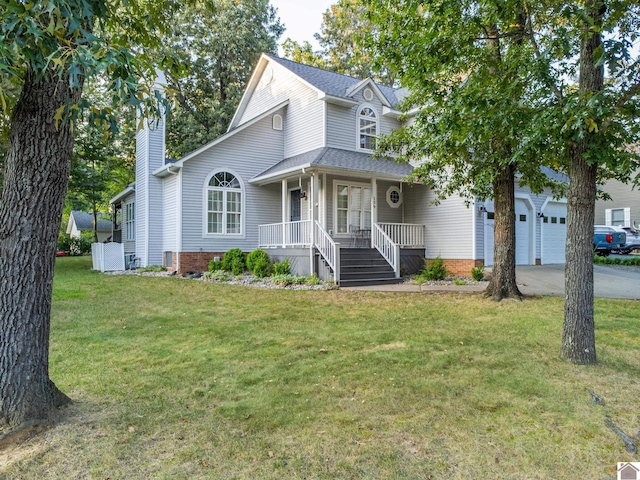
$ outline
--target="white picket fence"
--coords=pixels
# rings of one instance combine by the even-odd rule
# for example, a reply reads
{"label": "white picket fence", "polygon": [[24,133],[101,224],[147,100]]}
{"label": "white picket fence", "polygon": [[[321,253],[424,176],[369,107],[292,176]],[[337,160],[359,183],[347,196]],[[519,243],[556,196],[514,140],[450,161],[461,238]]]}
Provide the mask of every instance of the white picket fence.
{"label": "white picket fence", "polygon": [[92,253],[93,269],[103,272],[108,271],[114,271],[125,270],[124,245],[120,243],[110,242],[112,243],[92,243]]}

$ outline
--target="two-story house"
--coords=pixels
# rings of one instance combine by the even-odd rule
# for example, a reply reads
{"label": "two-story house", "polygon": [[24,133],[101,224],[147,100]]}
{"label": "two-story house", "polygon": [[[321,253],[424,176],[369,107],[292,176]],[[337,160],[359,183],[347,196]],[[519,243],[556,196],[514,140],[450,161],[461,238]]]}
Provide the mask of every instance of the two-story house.
{"label": "two-story house", "polygon": [[[491,201],[465,203],[461,197],[451,197],[435,206],[433,192],[424,184],[407,182],[413,167],[390,160],[374,160],[370,155],[377,137],[400,127],[398,105],[404,90],[380,85],[369,79],[357,79],[264,54],[258,62],[227,133],[177,161],[165,161],[164,121],[148,125],[137,134],[136,182],[112,200],[119,220],[117,235],[125,245],[125,253],[136,257],[140,265],[159,264],[176,271],[205,270],[209,261],[236,246],[247,252],[259,247],[267,249],[273,259],[289,258],[295,272],[302,274],[316,273],[323,279],[335,279],[343,285],[355,281],[373,281],[387,276],[398,278],[402,270],[410,272],[421,268],[424,258],[442,257],[451,272],[468,276],[472,267],[482,264],[491,266],[493,251],[493,209]],[[563,263],[566,226],[566,201],[552,199],[551,194],[533,195],[526,188],[516,188],[517,264]],[[389,273],[384,275],[378,265],[386,266]]]}

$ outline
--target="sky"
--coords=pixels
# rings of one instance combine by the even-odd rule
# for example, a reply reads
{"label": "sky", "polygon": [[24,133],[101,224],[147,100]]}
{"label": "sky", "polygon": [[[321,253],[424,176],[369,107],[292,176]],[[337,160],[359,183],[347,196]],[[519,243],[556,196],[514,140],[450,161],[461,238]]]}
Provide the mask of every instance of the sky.
{"label": "sky", "polygon": [[289,37],[300,43],[308,40],[313,46],[315,50],[320,47],[313,37],[314,33],[319,33],[322,21],[322,15],[329,7],[337,2],[337,0],[271,0],[271,4],[278,9],[278,14],[286,29],[280,40],[280,44]]}

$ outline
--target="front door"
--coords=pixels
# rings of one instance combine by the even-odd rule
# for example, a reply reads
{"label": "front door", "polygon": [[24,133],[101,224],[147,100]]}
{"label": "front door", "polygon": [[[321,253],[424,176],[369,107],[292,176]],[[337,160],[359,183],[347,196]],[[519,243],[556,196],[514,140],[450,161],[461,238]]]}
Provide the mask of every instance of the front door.
{"label": "front door", "polygon": [[296,222],[301,220],[301,189],[291,190],[290,201],[290,222]]}

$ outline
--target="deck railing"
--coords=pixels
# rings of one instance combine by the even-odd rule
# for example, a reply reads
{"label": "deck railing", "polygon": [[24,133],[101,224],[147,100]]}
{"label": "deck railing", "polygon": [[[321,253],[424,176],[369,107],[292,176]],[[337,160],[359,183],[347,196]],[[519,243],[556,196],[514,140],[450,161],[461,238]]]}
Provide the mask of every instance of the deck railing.
{"label": "deck railing", "polygon": [[375,224],[372,233],[372,243],[374,248],[376,248],[394,270],[396,278],[400,278],[400,245],[394,242],[379,224]]}
{"label": "deck railing", "polygon": [[259,227],[259,243],[260,247],[272,248],[276,247],[307,247],[311,245],[312,241],[311,235],[312,231],[312,221],[297,221],[295,222],[290,222],[261,225]]}
{"label": "deck railing", "polygon": [[425,245],[425,225],[417,224],[389,223],[379,223],[377,224],[386,235],[390,238],[392,242],[404,248],[423,248]]}
{"label": "deck railing", "polygon": [[340,278],[340,250],[339,246],[323,228],[317,220],[315,223],[315,246],[316,248],[327,264],[334,272],[334,280],[336,284],[339,284]]}

